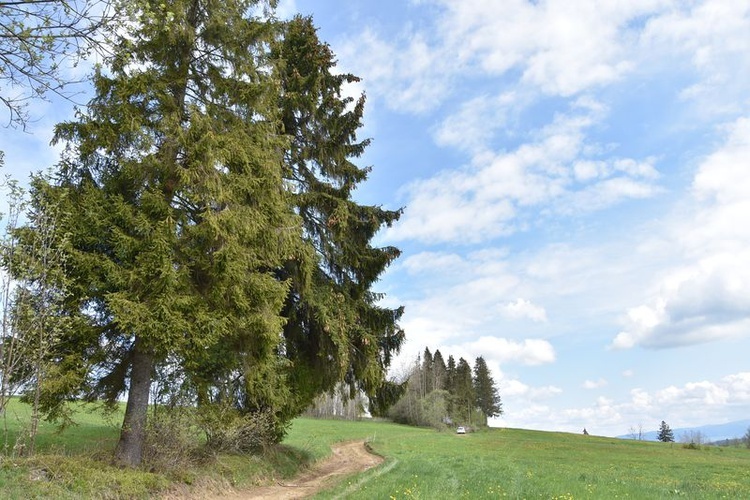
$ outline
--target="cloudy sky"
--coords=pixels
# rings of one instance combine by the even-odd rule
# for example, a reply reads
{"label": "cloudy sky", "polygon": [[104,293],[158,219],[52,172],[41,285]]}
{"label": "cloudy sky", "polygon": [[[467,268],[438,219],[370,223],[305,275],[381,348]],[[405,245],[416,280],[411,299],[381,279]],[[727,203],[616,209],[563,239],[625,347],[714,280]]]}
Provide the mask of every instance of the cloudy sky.
{"label": "cloudy sky", "polygon": [[[362,202],[406,209],[401,222],[379,235],[379,243],[397,245],[404,253],[378,284],[390,304],[407,306],[403,322],[409,340],[395,370],[400,371],[425,347],[472,361],[481,354],[492,368],[507,413],[495,425],[609,435],[627,434],[631,428],[657,429],[662,419],[674,428],[744,419],[750,417],[750,55],[750,4],[745,0],[461,0],[285,0],[279,14],[312,14],[321,34],[338,56],[340,69],[363,77],[351,93],[366,92],[368,103],[362,135],[374,141],[361,163],[374,166],[370,180],[356,194]],[[2,128],[0,146],[6,153],[6,171],[18,177],[52,165],[57,154],[47,146],[52,124],[70,115],[70,105],[34,103],[36,120],[27,133]]]}

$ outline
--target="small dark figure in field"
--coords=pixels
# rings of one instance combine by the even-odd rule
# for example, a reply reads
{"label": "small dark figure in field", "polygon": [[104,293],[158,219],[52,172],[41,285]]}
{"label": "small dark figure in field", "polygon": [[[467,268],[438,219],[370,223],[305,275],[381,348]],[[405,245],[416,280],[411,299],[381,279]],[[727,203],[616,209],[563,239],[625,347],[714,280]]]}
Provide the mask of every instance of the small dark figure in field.
{"label": "small dark figure in field", "polygon": [[585,427],[583,430],[583,434],[585,435],[589,435],[589,434],[586,429]]}

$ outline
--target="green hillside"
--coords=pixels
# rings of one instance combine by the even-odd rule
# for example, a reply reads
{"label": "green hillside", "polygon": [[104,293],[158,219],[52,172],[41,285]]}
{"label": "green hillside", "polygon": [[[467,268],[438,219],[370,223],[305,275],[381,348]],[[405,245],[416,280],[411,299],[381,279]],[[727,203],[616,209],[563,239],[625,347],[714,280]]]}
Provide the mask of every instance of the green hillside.
{"label": "green hillside", "polygon": [[[107,464],[117,436],[117,426],[90,412],[91,407],[80,407],[76,425],[59,434],[51,424],[42,427],[37,456],[26,458],[0,456],[0,498],[155,498],[168,491],[204,497],[207,493],[227,491],[230,486],[242,489],[292,476],[313,459],[320,459],[329,454],[332,442],[366,439],[374,450],[386,458],[384,464],[361,475],[344,479],[337,489],[321,494],[319,498],[405,499],[466,498],[568,499],[579,498],[750,498],[750,450],[743,448],[686,448],[681,445],[513,429],[493,429],[462,435],[381,422],[296,419],[282,447],[268,451],[264,457],[223,456],[209,457],[168,470],[118,469]],[[21,404],[10,407],[7,421],[12,432],[20,426],[25,416]]]}
{"label": "green hillside", "polygon": [[623,440],[571,434],[510,429],[494,429],[463,435],[382,423],[350,423],[301,419],[296,421],[286,442],[320,453],[327,442],[359,438],[368,438],[373,449],[388,458],[383,466],[343,485],[321,498],[335,498],[342,494],[347,498],[543,498],[548,499],[609,498],[750,498],[750,449],[707,447],[691,450],[682,445]]}

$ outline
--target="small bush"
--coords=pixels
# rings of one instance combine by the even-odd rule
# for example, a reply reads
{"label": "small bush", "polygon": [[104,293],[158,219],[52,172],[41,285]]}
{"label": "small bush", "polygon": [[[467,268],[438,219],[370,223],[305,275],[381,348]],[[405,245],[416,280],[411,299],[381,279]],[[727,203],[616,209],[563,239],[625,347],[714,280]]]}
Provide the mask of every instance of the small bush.
{"label": "small bush", "polygon": [[210,410],[203,409],[202,426],[207,437],[206,448],[210,451],[216,453],[250,453],[264,451],[279,441],[279,431],[274,414],[269,410],[246,414],[241,414],[233,409],[214,408]]}
{"label": "small bush", "polygon": [[201,455],[201,436],[200,430],[195,424],[195,416],[193,410],[188,408],[172,407],[170,408],[160,408],[149,417],[143,453],[144,464],[148,466],[151,470],[165,472],[181,470],[198,462]]}

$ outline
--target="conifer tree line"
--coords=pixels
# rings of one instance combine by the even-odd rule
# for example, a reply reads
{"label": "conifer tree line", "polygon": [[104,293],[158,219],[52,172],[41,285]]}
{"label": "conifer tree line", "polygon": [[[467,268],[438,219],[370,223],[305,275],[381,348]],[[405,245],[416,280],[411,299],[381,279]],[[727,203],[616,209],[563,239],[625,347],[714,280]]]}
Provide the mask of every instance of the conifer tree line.
{"label": "conifer tree line", "polygon": [[[452,425],[479,426],[486,425],[488,418],[503,414],[501,399],[498,389],[491,375],[485,359],[481,356],[477,357],[473,367],[463,358],[459,358],[458,363],[451,354],[446,360],[438,349],[434,354],[426,347],[422,355],[418,357],[408,374],[405,381],[400,384],[396,402],[384,413],[397,422],[420,426],[431,426],[439,428]],[[384,404],[373,411],[377,414]]]}
{"label": "conifer tree line", "polygon": [[[318,36],[311,18],[275,19],[273,0],[130,0],[114,3],[114,10],[127,18],[112,35],[112,52],[93,76],[95,95],[72,121],[57,124],[54,141],[65,148],[52,176],[37,176],[32,180],[29,223],[12,229],[2,249],[2,267],[18,282],[4,317],[0,361],[10,355],[9,346],[35,345],[27,340],[55,332],[38,342],[33,366],[12,373],[3,361],[1,380],[9,380],[45,416],[64,420],[68,401],[75,399],[105,401],[114,407],[123,396],[128,402],[114,461],[130,467],[142,463],[149,404],[195,408],[195,423],[204,429],[207,445],[224,440],[224,430],[240,425],[267,429],[269,440],[280,441],[290,420],[307,409],[315,397],[342,384],[353,394],[361,392],[374,397],[383,391],[385,375],[405,336],[398,323],[404,309],[383,307],[373,286],[400,250],[371,244],[375,233],[398,219],[402,211],[359,204],[351,196],[370,170],[355,164],[370,141],[358,138],[365,99],[344,97],[344,87],[358,77],[336,72],[334,52]],[[54,266],[42,262],[57,255]]]}

